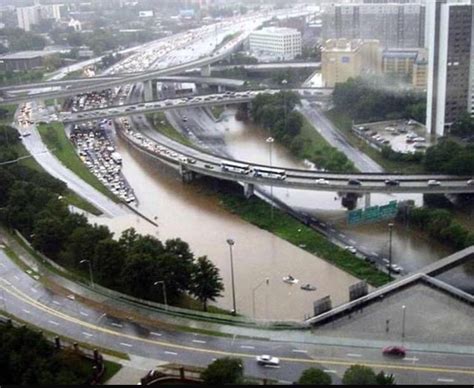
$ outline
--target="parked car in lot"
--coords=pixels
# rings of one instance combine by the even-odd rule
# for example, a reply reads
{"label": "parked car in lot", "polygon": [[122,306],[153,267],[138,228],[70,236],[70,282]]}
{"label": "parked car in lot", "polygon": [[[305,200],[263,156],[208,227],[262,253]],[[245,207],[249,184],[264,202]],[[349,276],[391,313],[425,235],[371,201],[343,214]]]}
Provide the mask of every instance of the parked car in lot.
{"label": "parked car in lot", "polygon": [[271,355],[262,355],[256,357],[256,360],[259,365],[264,365],[277,366],[281,363],[280,362],[279,358],[270,356]]}
{"label": "parked car in lot", "polygon": [[406,353],[406,349],[404,347],[400,346],[388,346],[384,348],[383,349],[383,354],[388,356],[392,356],[405,357]]}

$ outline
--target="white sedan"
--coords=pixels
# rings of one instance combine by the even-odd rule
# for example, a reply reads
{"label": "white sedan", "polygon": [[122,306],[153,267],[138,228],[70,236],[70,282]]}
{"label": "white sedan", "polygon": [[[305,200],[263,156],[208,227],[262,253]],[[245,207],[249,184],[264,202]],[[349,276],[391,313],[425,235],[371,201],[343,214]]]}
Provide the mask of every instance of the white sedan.
{"label": "white sedan", "polygon": [[257,356],[256,359],[257,363],[261,365],[277,366],[281,363],[280,362],[279,358],[270,356],[271,355],[260,355],[262,356]]}

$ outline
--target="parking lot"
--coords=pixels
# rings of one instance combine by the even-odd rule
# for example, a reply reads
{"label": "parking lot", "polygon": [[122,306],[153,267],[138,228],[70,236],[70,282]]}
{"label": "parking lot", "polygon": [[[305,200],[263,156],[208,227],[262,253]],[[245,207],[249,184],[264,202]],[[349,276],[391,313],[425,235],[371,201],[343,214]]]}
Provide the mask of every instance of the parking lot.
{"label": "parking lot", "polygon": [[431,139],[427,134],[424,126],[413,120],[399,120],[395,121],[386,121],[382,122],[358,124],[353,126],[353,132],[364,139],[376,148],[380,149],[384,146],[389,146],[395,151],[405,153],[423,152],[427,148],[432,145]]}

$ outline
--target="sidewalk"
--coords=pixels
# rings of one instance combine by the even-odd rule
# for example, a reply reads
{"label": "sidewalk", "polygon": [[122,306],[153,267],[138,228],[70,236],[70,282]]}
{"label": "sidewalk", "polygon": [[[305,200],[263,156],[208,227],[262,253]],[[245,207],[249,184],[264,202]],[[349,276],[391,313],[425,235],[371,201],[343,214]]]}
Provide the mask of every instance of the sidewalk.
{"label": "sidewalk", "polygon": [[125,360],[105,355],[104,359],[115,362],[122,365],[122,368],[111,378],[105,382],[105,385],[137,385],[144,376],[150,371],[161,365],[169,364],[169,362],[162,361],[130,355],[130,360]]}

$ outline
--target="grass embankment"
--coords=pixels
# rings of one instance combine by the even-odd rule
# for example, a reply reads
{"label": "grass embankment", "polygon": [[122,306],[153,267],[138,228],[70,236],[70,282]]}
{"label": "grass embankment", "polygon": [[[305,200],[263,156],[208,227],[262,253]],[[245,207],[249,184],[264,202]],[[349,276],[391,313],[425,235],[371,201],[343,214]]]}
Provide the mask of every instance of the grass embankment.
{"label": "grass embankment", "polygon": [[212,106],[210,109],[215,119],[219,119],[222,114],[225,110],[225,107],[223,106]]}
{"label": "grass embankment", "polygon": [[388,282],[388,276],[368,263],[355,257],[350,253],[336,246],[310,228],[275,207],[273,221],[271,218],[268,204],[257,198],[253,197],[248,200],[239,195],[227,192],[219,192],[223,207],[241,217],[245,220],[263,229],[268,231],[289,242],[323,259],[349,273],[361,279],[365,280],[371,285],[377,287],[382,285]]}
{"label": "grass embankment", "polygon": [[162,112],[156,112],[151,114],[145,115],[151,122],[155,130],[160,133],[169,138],[178,142],[189,146],[193,146],[193,143],[185,136],[173,128],[173,127],[168,121],[164,113]]}
{"label": "grass embankment", "polygon": [[386,172],[397,173],[416,174],[425,172],[423,165],[419,163],[410,162],[394,161],[385,159],[380,152],[373,148],[362,139],[357,136],[351,131],[352,121],[348,116],[343,113],[331,110],[325,113],[326,117],[342,132],[350,144],[366,154],[383,168]]}
{"label": "grass embankment", "polygon": [[323,167],[330,171],[351,172],[356,172],[357,170],[350,160],[347,159],[344,154],[329,144],[326,140],[303,115],[303,125],[300,134],[298,135],[303,141],[303,145],[302,149],[298,154],[299,157],[313,161],[318,167]]}
{"label": "grass embankment", "polygon": [[116,374],[119,372],[122,367],[122,365],[108,360],[104,360],[105,367],[105,371],[100,380],[99,383],[102,384],[106,383],[109,380]]}
{"label": "grass embankment", "polygon": [[[96,208],[90,203],[86,200],[81,197],[68,189],[68,193],[65,197],[65,201],[69,204],[88,212],[97,216],[102,214],[102,212]],[[46,173],[45,172],[41,165],[31,156],[31,157],[23,159],[19,162],[20,164],[40,172]],[[8,109],[8,116],[0,121],[0,125],[10,125],[13,120],[13,117],[17,107],[16,105],[6,105],[2,108]],[[22,143],[16,144],[13,147],[19,157],[22,157],[30,155]]]}
{"label": "grass embankment", "polygon": [[62,123],[52,123],[48,124],[38,124],[38,130],[43,140],[51,152],[69,169],[84,181],[117,203],[118,199],[90,172],[77,155],[73,146],[67,138]]}

